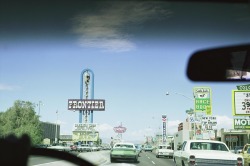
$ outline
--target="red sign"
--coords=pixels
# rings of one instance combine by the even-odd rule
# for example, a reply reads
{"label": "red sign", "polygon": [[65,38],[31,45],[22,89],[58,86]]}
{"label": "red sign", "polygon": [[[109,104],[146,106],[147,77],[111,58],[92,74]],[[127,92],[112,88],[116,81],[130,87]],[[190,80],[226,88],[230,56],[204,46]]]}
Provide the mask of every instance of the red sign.
{"label": "red sign", "polygon": [[116,133],[125,133],[126,131],[126,127],[124,127],[120,125],[121,126],[115,127],[113,128]]}

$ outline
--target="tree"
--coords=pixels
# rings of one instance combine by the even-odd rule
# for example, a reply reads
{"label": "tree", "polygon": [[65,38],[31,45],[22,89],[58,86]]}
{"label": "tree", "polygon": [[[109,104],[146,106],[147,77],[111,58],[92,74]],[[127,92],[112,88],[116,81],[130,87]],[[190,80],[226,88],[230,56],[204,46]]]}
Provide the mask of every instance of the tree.
{"label": "tree", "polygon": [[16,101],[15,101],[13,106],[9,108],[6,112],[0,113],[0,134],[3,138],[4,137],[10,134],[15,134],[16,136],[20,136],[25,133],[29,135],[31,139],[33,144],[36,144],[41,143],[42,139],[42,131],[41,124],[39,120],[39,116],[37,116],[35,112],[35,108],[34,104],[28,101],[22,101],[18,100]]}

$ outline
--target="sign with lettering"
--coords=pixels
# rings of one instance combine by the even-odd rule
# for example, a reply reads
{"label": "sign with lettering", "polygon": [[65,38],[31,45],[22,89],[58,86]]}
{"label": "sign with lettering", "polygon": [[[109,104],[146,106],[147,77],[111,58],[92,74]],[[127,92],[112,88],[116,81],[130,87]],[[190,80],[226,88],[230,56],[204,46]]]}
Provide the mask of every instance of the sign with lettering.
{"label": "sign with lettering", "polygon": [[83,100],[79,99],[68,99],[68,110],[89,110],[100,111],[104,111],[105,109],[105,100],[99,99],[81,99]]}
{"label": "sign with lettering", "polygon": [[233,90],[232,93],[232,105],[233,115],[236,116],[242,116],[246,115],[249,116],[250,114],[250,91],[245,91]]}
{"label": "sign with lettering", "polygon": [[211,98],[211,88],[209,87],[194,87],[193,90],[195,101],[195,111],[198,112],[204,112],[208,115],[212,115]]}
{"label": "sign with lettering", "polygon": [[89,123],[75,123],[73,127],[73,131],[95,131],[97,126],[97,124]]}
{"label": "sign with lettering", "polygon": [[234,119],[234,129],[244,129],[249,130],[250,128],[250,119]]}
{"label": "sign with lettering", "polygon": [[238,90],[250,90],[250,84],[246,84],[248,85],[242,85],[236,86]]}
{"label": "sign with lettering", "polygon": [[216,117],[204,116],[206,117],[202,117],[202,129],[205,130],[212,130],[216,129],[217,125],[217,118]]}
{"label": "sign with lettering", "polygon": [[167,116],[166,115],[162,115],[163,124],[163,131],[162,136],[163,134],[162,140],[163,138],[163,143],[167,142],[166,141],[166,120],[163,120],[163,119],[167,119]]}

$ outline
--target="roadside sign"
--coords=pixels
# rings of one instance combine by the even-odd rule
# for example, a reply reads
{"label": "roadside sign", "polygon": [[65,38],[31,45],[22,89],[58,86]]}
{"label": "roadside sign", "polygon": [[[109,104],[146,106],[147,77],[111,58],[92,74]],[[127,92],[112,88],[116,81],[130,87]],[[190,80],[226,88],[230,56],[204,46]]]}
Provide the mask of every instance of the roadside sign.
{"label": "roadside sign", "polygon": [[250,130],[250,119],[234,119],[234,129],[243,129]]}
{"label": "roadside sign", "polygon": [[104,111],[105,109],[105,100],[101,99],[68,99],[68,110],[89,110],[100,111]]}
{"label": "roadside sign", "polygon": [[217,118],[212,116],[204,116],[206,117],[202,117],[202,129],[205,130],[212,130],[216,129],[217,123]]}
{"label": "roadside sign", "polygon": [[201,118],[196,116],[197,117],[193,116],[189,116],[189,122],[192,123],[201,123]]}
{"label": "roadside sign", "polygon": [[238,90],[250,90],[250,84],[246,84],[248,85],[242,85],[236,86]]}
{"label": "roadside sign", "polygon": [[195,99],[195,111],[198,112],[204,112],[208,115],[212,115],[211,97],[211,88],[209,87],[194,87],[193,90],[194,95]]}
{"label": "roadside sign", "polygon": [[250,91],[245,90],[247,91],[232,90],[232,110],[233,110],[232,114],[235,116],[249,116],[250,114]]}

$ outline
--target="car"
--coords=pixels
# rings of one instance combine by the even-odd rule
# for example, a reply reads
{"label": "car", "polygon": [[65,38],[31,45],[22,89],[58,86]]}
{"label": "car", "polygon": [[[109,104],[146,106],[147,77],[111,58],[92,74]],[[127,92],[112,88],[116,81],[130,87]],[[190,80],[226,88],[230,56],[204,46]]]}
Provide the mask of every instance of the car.
{"label": "car", "polygon": [[110,153],[110,159],[111,163],[116,161],[117,160],[127,160],[135,162],[138,162],[138,151],[137,153],[136,148],[134,144],[132,143],[116,143],[113,147]]}
{"label": "car", "polygon": [[142,150],[140,145],[139,144],[135,144],[136,151],[138,155],[139,158],[140,156],[140,154]]}
{"label": "car", "polygon": [[54,144],[51,146],[47,147],[47,149],[51,149],[59,151],[70,152],[71,150],[72,149],[68,146],[67,146],[60,144]]}
{"label": "car", "polygon": [[105,144],[101,146],[103,147],[100,149],[105,150],[111,150],[111,146],[109,144]]}
{"label": "car", "polygon": [[100,149],[100,147],[93,145],[91,147],[90,145],[91,151],[99,151]]}
{"label": "car", "polygon": [[242,149],[242,151],[238,154],[242,155],[242,156],[244,159],[244,165],[247,166],[250,164],[250,144],[245,144]]}
{"label": "car", "polygon": [[144,148],[144,152],[150,151],[151,153],[153,150],[153,146],[151,145],[145,145]]}
{"label": "car", "polygon": [[92,151],[92,147],[88,144],[82,144],[77,146],[77,151],[80,152],[91,152]]}
{"label": "car", "polygon": [[235,154],[242,153],[243,147],[244,146],[235,146],[234,151]]}
{"label": "car", "polygon": [[191,165],[210,165],[211,163],[214,165],[243,165],[244,161],[243,157],[241,155],[232,153],[229,149],[226,144],[220,141],[208,140],[186,140],[188,141],[184,141],[182,145],[181,150],[175,151],[174,150],[173,160],[176,166]]}
{"label": "car", "polygon": [[71,151],[77,151],[77,145],[70,145]]}
{"label": "car", "polygon": [[[84,1],[80,0],[70,1],[26,1],[7,0],[0,3],[0,126],[0,138],[6,138],[10,134],[14,133],[18,138],[25,134],[29,136],[33,145],[66,142],[72,144],[78,143],[99,144],[103,142],[120,141],[145,144],[150,144],[155,147],[159,144],[170,143],[174,150],[185,141],[189,139],[195,139],[219,140],[225,143],[232,149],[237,145],[245,145],[249,139],[249,123],[241,123],[237,126],[233,125],[235,120],[239,119],[243,120],[249,117],[249,101],[233,100],[233,91],[240,89],[249,91],[249,86],[243,86],[249,84],[248,50],[250,39],[250,17],[248,0],[173,0],[121,1],[117,0],[105,1]],[[211,87],[211,106],[199,105],[202,109],[196,110],[193,87]],[[98,101],[105,100],[105,110],[97,110],[98,105],[93,104],[91,109],[85,110],[69,110],[68,99]],[[78,157],[70,160],[69,154],[47,148],[32,148],[30,153],[34,155],[40,154],[43,158],[54,157],[72,161],[80,161]],[[12,159],[6,157],[9,153],[1,146],[1,160],[16,161],[20,159],[13,157],[15,153],[21,158],[20,154],[25,154],[25,148],[11,148]],[[155,158],[155,153],[142,153],[139,159],[143,166],[145,157],[150,155],[156,166],[160,164],[156,161],[163,160],[165,165],[174,165],[173,161]],[[215,123],[199,124],[201,116],[214,117],[218,118]],[[199,103],[208,104],[207,100],[200,99]],[[145,161],[145,165],[153,165],[151,161]],[[169,136],[173,136],[173,141],[164,138]],[[83,107],[80,102],[73,107]],[[35,163],[40,163],[39,158],[34,158]],[[92,162],[99,162],[96,155]],[[202,94],[196,94],[200,97],[209,97]],[[16,165],[7,162],[1,165]],[[233,103],[238,103],[238,107],[233,107]],[[230,47],[237,51],[228,51]],[[88,127],[94,123],[97,127]],[[87,71],[81,79],[83,71]],[[239,46],[245,46],[240,51]],[[237,112],[241,106],[241,113]],[[83,153],[90,156],[92,153]],[[192,124],[186,125],[192,120]],[[43,122],[49,124],[45,126]],[[109,165],[109,155],[107,160]]]}
{"label": "car", "polygon": [[34,145],[34,147],[39,148],[47,148],[48,146],[49,145],[41,144],[36,144],[38,145]]}
{"label": "car", "polygon": [[156,153],[156,157],[158,158],[161,157],[165,157],[172,158],[173,156],[174,150],[170,147],[172,146],[168,145],[162,144],[163,145],[158,145],[158,146],[155,152]]}

